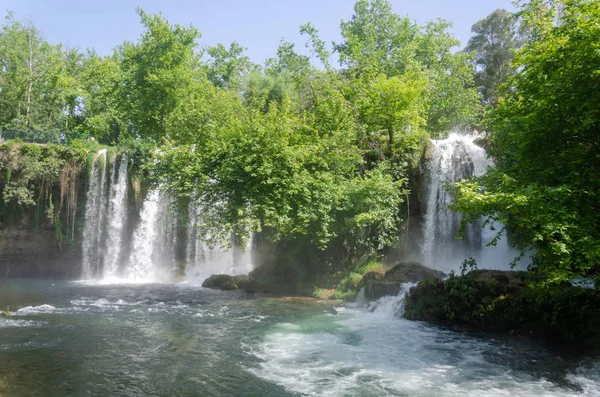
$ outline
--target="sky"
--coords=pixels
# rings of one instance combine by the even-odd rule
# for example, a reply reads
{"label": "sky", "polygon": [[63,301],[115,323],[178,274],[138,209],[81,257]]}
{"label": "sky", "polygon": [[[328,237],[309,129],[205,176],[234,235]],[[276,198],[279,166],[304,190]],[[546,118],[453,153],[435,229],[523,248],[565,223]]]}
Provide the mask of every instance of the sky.
{"label": "sky", "polygon": [[[255,63],[263,63],[266,58],[274,55],[279,42],[282,38],[295,43],[298,51],[302,53],[307,39],[299,34],[299,26],[310,21],[320,32],[321,38],[327,42],[340,41],[339,26],[341,20],[350,20],[353,10],[354,0],[173,0],[165,1],[147,0],[0,0],[0,13],[4,16],[7,10],[14,11],[18,20],[31,20],[49,42],[56,44],[60,42],[72,48],[86,49],[93,48],[101,55],[111,54],[113,48],[126,40],[135,41],[141,34],[142,28],[135,10],[138,5],[148,13],[161,13],[172,23],[195,26],[203,34],[199,45],[210,46],[220,43],[228,44],[235,40],[247,49],[247,54]],[[463,48],[471,35],[470,29],[473,24],[498,8],[513,10],[510,0],[391,0],[393,11],[402,16],[406,16],[421,23],[441,17],[453,23],[452,33],[461,41]]]}

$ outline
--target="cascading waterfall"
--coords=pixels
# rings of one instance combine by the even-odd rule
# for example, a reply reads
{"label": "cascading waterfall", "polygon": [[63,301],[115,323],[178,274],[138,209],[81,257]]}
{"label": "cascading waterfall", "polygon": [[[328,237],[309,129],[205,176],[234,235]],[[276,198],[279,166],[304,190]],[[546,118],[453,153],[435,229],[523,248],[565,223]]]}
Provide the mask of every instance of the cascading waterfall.
{"label": "cascading waterfall", "polygon": [[209,247],[201,237],[197,227],[202,221],[202,205],[194,199],[190,202],[189,211],[189,218],[187,226],[187,238],[186,257],[187,261],[186,278],[200,281],[211,275],[216,273],[223,274],[245,274],[252,270],[253,266],[251,257],[252,241],[252,235],[243,250],[232,243],[232,248],[226,249],[218,246],[214,247]]}
{"label": "cascading waterfall", "polygon": [[125,225],[127,221],[127,187],[128,183],[127,156],[123,154],[118,169],[117,179],[115,181],[116,167],[116,157],[113,163],[113,169],[111,177],[111,191],[110,196],[107,241],[107,248],[104,265],[104,278],[116,277],[119,272],[119,262],[123,244],[123,234]]}
{"label": "cascading waterfall", "polygon": [[[100,278],[111,283],[118,280],[135,281],[152,281],[173,280],[177,275],[182,276],[185,268],[185,278],[200,281],[214,273],[241,274],[252,270],[251,253],[252,240],[242,249],[233,243],[231,248],[210,247],[200,234],[197,226],[201,223],[203,210],[197,199],[193,199],[190,205],[188,219],[181,221],[177,207],[177,201],[160,186],[149,191],[141,207],[138,222],[133,229],[127,224],[130,220],[127,190],[129,182],[128,177],[127,156],[123,155],[117,165],[116,156],[113,161],[111,172],[107,173],[106,158],[106,150],[101,150],[96,156],[88,190],[83,248],[84,253],[83,278],[87,279]],[[178,235],[182,227],[188,232],[184,235]],[[138,217],[130,217],[132,221]]]}
{"label": "cascading waterfall", "polygon": [[202,212],[200,204],[196,202],[193,198],[190,202],[188,209],[188,214],[187,234],[186,238],[187,242],[186,251],[186,259],[188,263],[194,265],[198,263],[204,263],[207,258],[208,251],[203,241],[200,237],[197,225],[201,220],[200,216]]}
{"label": "cascading waterfall", "polygon": [[463,260],[469,257],[476,259],[479,267],[506,267],[515,256],[509,248],[505,238],[501,238],[495,247],[483,248],[491,241],[495,234],[489,227],[482,229],[481,223],[467,225],[464,241],[456,238],[462,215],[449,209],[448,205],[452,202],[452,197],[445,187],[447,183],[451,184],[473,176],[481,176],[489,166],[493,166],[491,160],[486,157],[485,150],[474,143],[476,136],[453,133],[446,139],[433,141],[433,152],[428,164],[429,183],[427,193],[427,201],[423,235],[424,239],[421,249],[421,259],[425,265],[442,270],[459,269]]}
{"label": "cascading waterfall", "polygon": [[155,189],[149,192],[142,206],[140,217],[140,223],[134,233],[132,243],[132,250],[127,271],[127,277],[133,279],[143,279],[148,278],[151,273],[152,269],[155,239],[158,233],[158,224],[160,204],[160,196],[159,191]]}
{"label": "cascading waterfall", "polygon": [[148,280],[157,281],[171,278],[175,269],[176,261],[177,229],[177,216],[173,210],[174,204],[173,200],[159,188],[150,191],[144,201],[140,215],[140,222],[133,235],[131,254],[126,271],[126,278],[134,280]]}
{"label": "cascading waterfall", "polygon": [[101,246],[102,232],[106,214],[106,198],[104,193],[107,185],[106,176],[106,171],[107,149],[101,149],[95,156],[92,172],[87,192],[87,197],[82,248],[83,248],[83,254],[82,277],[88,279],[96,276],[99,270],[101,255]]}

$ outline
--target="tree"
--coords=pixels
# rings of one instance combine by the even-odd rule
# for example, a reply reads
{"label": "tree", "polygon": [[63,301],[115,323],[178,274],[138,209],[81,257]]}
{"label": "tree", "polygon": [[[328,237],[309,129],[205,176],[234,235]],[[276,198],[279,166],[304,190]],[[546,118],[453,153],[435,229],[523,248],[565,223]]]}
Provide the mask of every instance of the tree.
{"label": "tree", "polygon": [[401,77],[394,77],[388,78],[384,75],[380,75],[372,81],[359,105],[362,118],[366,123],[370,131],[385,131],[388,139],[388,156],[394,156],[396,135],[401,134],[406,134],[420,129],[424,121],[421,117],[422,104],[419,100],[426,80],[418,75],[406,74]]}
{"label": "tree", "polygon": [[243,55],[246,49],[236,42],[231,42],[229,49],[220,44],[214,47],[209,47],[207,52],[210,57],[208,64],[208,79],[214,86],[220,88],[240,90],[243,85],[243,77],[250,71],[257,67],[250,60],[248,56]]}
{"label": "tree", "polygon": [[[470,56],[453,50],[460,43],[447,31],[452,25],[441,19],[421,27],[407,17],[403,18],[393,13],[389,0],[360,0],[355,3],[354,14],[351,20],[341,24],[343,42],[334,45],[334,49],[339,55],[340,64],[348,67],[343,73],[353,80],[368,81],[383,73],[388,77],[399,77],[407,73],[411,74],[426,73],[426,87],[422,90],[423,102],[421,117],[426,120],[425,127],[434,137],[441,136],[455,126],[469,123],[476,116],[477,106],[477,98],[473,80],[473,71]],[[361,95],[353,91],[352,96]]]}
{"label": "tree", "polygon": [[512,64],[514,53],[523,45],[523,29],[517,15],[502,9],[498,9],[472,26],[471,30],[474,34],[470,39],[464,51],[473,52],[475,56],[475,64],[477,68],[475,78],[483,104],[496,105],[499,95],[498,89],[500,85],[507,82],[509,77],[515,74],[515,69]]}
{"label": "tree", "polygon": [[123,87],[125,98],[123,102],[123,111],[129,118],[135,135],[157,140],[167,135],[167,121],[172,112],[179,106],[184,106],[190,91],[198,80],[199,68],[199,58],[195,51],[200,34],[197,28],[172,25],[160,15],[148,15],[138,7],[138,13],[146,30],[137,44],[126,43],[119,48],[123,78]]}
{"label": "tree", "polygon": [[116,54],[108,57],[101,57],[92,52],[84,59],[83,70],[80,80],[82,87],[82,114],[83,122],[75,128],[81,134],[90,134],[102,143],[113,144],[119,143],[122,130],[126,130],[125,123],[126,117],[122,110],[123,106],[122,102],[124,94],[122,87],[122,75],[120,61]]}
{"label": "tree", "polygon": [[5,107],[4,120],[22,128],[31,128],[34,123],[32,116],[38,84],[43,76],[43,58],[49,47],[42,37],[39,31],[30,23],[24,24],[15,20],[13,13],[8,13],[2,32],[1,40],[2,70],[2,94]]}
{"label": "tree", "polygon": [[0,82],[2,89],[0,93],[0,126],[20,133],[22,137],[45,140],[59,140],[59,131],[68,131],[76,124],[73,119],[79,95],[79,75],[81,71],[81,53],[72,49],[66,49],[61,45],[50,45],[30,22],[24,23],[15,20],[14,14],[8,13],[0,35]]}
{"label": "tree", "polygon": [[469,215],[467,220],[473,220],[482,215],[505,223],[516,232],[514,243],[521,249],[534,248],[536,252],[531,266],[538,274],[542,283],[553,283],[584,276],[598,276],[600,272],[600,98],[597,93],[600,88],[600,53],[595,49],[600,40],[600,2],[587,0],[566,0],[562,2],[563,8],[560,23],[556,23],[556,9],[551,2],[534,0],[523,6],[522,13],[532,30],[534,39],[519,52],[513,65],[517,72],[504,88],[496,109],[490,114],[489,127],[492,132],[489,141],[490,150],[497,164],[497,170],[491,170],[480,181],[459,183],[455,188],[456,198],[455,208]]}

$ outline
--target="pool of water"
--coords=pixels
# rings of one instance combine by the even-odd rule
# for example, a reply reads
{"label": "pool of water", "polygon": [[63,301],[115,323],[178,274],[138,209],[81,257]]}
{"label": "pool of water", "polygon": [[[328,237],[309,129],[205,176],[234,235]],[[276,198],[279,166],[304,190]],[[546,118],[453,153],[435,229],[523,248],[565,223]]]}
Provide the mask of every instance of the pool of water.
{"label": "pool of water", "polygon": [[398,297],[384,299],[369,307],[360,303],[342,305],[299,299],[272,298],[256,294],[214,291],[187,284],[98,284],[94,283],[32,280],[2,280],[0,284],[0,309],[9,307],[14,313],[10,318],[0,318],[0,396],[393,396],[600,396],[600,360],[565,358],[533,342],[458,332],[400,318],[402,300]]}

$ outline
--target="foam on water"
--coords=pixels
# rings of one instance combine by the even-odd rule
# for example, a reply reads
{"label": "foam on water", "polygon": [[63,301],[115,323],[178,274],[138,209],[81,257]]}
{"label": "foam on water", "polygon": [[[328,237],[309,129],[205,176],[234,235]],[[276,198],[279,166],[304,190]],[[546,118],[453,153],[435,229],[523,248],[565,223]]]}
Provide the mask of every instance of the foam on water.
{"label": "foam on water", "polygon": [[597,363],[589,368],[581,367],[558,382],[547,379],[543,368],[536,372],[519,369],[522,362],[540,362],[540,367],[553,360],[551,354],[544,351],[527,352],[489,339],[483,339],[398,318],[403,312],[403,298],[406,288],[398,296],[383,298],[368,309],[349,306],[337,311],[337,315],[326,314],[297,323],[280,323],[273,327],[259,347],[248,350],[260,361],[258,365],[247,369],[254,375],[281,385],[290,392],[311,396],[469,396],[477,397],[494,396],[529,397],[537,395],[550,397],[569,396],[600,397],[600,369]]}
{"label": "foam on water", "polygon": [[9,328],[32,327],[38,327],[44,324],[43,322],[30,320],[14,319],[8,318],[4,318],[0,317],[0,329],[5,328]]}
{"label": "foam on water", "polygon": [[14,315],[25,315],[34,314],[51,313],[56,311],[57,310],[54,306],[46,304],[41,304],[43,305],[35,306],[27,306],[20,309],[15,312]]}

